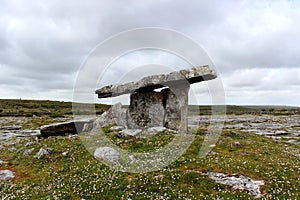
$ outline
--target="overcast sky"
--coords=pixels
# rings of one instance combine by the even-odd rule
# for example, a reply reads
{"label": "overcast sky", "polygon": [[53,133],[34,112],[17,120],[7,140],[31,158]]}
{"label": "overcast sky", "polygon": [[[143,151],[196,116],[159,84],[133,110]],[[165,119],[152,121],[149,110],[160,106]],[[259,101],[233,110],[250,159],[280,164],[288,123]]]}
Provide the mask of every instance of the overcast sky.
{"label": "overcast sky", "polygon": [[[72,101],[74,84],[76,80],[78,70],[89,54],[98,44],[107,38],[122,31],[134,28],[147,27],[160,27],[176,30],[196,41],[207,53],[216,66],[221,76],[225,90],[227,104],[259,104],[300,105],[300,2],[296,0],[270,0],[228,1],[211,0],[207,1],[195,0],[147,0],[125,1],[101,0],[81,1],[69,0],[27,1],[1,0],[0,15],[0,98],[44,99]],[[134,53],[126,58],[117,62],[124,67],[130,67],[135,62],[129,62],[140,58],[138,53]],[[204,89],[199,89],[196,95],[200,103],[209,103]],[[122,76],[121,71],[116,70],[105,79],[112,80],[116,76]],[[150,52],[148,59],[152,56],[164,58],[164,53]]]}

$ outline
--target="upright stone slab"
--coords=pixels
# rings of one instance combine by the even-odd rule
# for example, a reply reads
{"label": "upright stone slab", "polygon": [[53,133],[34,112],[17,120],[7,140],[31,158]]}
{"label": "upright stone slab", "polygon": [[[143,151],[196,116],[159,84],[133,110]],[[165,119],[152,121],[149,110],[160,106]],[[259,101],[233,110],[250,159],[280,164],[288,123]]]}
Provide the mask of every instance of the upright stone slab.
{"label": "upright stone slab", "polygon": [[166,112],[165,119],[165,127],[174,130],[179,130],[179,132],[183,133],[187,133],[187,127],[188,121],[187,123],[188,107],[188,99],[189,85],[184,83],[181,84],[161,91],[165,94],[166,101],[165,99],[165,108]]}
{"label": "upright stone slab", "polygon": [[131,128],[145,128],[157,126],[163,126],[164,122],[164,118],[163,97],[162,93],[151,91],[153,92],[140,92],[131,94],[130,98],[130,102],[128,118],[128,127]]}
{"label": "upright stone slab", "polygon": [[165,102],[165,112],[166,110],[165,116],[165,120],[164,127],[174,130],[179,130],[180,123],[181,121],[181,117],[180,104],[178,99],[174,93],[168,88],[161,91],[163,92],[166,99]]}

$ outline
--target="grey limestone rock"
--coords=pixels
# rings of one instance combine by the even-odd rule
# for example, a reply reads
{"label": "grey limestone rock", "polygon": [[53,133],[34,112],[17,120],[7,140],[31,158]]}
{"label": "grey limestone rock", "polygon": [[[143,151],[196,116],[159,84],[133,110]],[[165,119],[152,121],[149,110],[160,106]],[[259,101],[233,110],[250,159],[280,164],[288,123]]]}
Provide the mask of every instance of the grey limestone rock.
{"label": "grey limestone rock", "polygon": [[16,126],[12,125],[14,126],[5,126],[1,127],[1,129],[8,130],[22,130],[22,126]]}
{"label": "grey limestone rock", "polygon": [[76,140],[78,137],[78,135],[70,135],[68,136],[70,140]]}
{"label": "grey limestone rock", "polygon": [[35,148],[30,148],[32,149],[28,149],[24,151],[23,156],[27,156],[31,154],[34,149]]}
{"label": "grey limestone rock", "polygon": [[10,178],[14,178],[14,175],[12,171],[8,170],[0,170],[0,180],[5,180]]}
{"label": "grey limestone rock", "polygon": [[125,129],[124,128],[124,126],[113,126],[109,129],[112,131],[117,131]]}
{"label": "grey limestone rock", "polygon": [[164,98],[162,93],[153,91],[151,92],[139,93],[135,93],[130,96],[129,117],[130,115],[131,120],[131,124],[128,125],[129,128],[145,128],[153,126],[163,126],[164,120],[164,113],[163,102]]}
{"label": "grey limestone rock", "polygon": [[261,191],[260,190],[260,186],[264,185],[264,181],[262,180],[256,181],[258,180],[253,180],[250,178],[245,176],[233,174],[234,175],[229,175],[221,173],[209,172],[205,173],[202,174],[207,175],[212,179],[219,183],[232,186],[234,189],[245,190],[249,192],[252,195],[256,197],[261,197],[262,195]]}
{"label": "grey limestone rock", "polygon": [[37,142],[33,141],[31,142],[27,142],[24,146],[26,147],[31,146],[35,144],[37,144]]}
{"label": "grey limestone rock", "polygon": [[122,136],[131,136],[135,137],[141,133],[143,131],[140,129],[127,129],[123,130],[120,132],[118,133]]}
{"label": "grey limestone rock", "polygon": [[97,158],[99,158],[113,163],[118,161],[120,156],[120,153],[116,150],[114,148],[110,147],[106,146],[108,147],[101,147],[96,149],[94,153],[94,156]]}
{"label": "grey limestone rock", "polygon": [[179,85],[183,82],[188,82],[186,83],[192,84],[198,82],[210,80],[216,78],[216,74],[209,66],[205,65],[206,66],[201,66],[183,70],[177,71],[167,74],[162,74],[149,76],[145,77],[140,80],[136,82],[131,82],[123,84],[119,84],[105,86],[100,89],[96,90],[96,95],[97,93],[99,98],[103,98],[121,95],[123,94],[132,93],[136,91],[141,91],[145,92],[149,91],[153,91],[154,89],[161,88],[164,86],[175,85]]}
{"label": "grey limestone rock", "polygon": [[79,120],[73,120],[65,122],[51,124],[49,125],[41,126],[40,129],[41,133],[43,137],[55,136],[59,135],[76,134],[80,133],[83,129],[85,124],[90,123],[92,123],[94,119],[83,119]]}
{"label": "grey limestone rock", "polygon": [[53,151],[53,148],[40,148],[39,152],[33,157],[39,159],[42,157],[49,154]]}

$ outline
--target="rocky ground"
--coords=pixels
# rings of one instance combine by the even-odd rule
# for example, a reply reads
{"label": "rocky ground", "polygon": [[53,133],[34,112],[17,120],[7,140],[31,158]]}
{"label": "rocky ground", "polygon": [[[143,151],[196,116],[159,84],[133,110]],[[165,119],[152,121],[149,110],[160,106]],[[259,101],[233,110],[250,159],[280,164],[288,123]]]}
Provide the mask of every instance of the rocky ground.
{"label": "rocky ground", "polygon": [[[247,114],[243,115],[227,115],[226,118],[223,129],[226,130],[236,131],[242,133],[252,133],[264,136],[283,142],[300,145],[300,115],[269,115],[265,114],[259,115],[254,115]],[[206,127],[215,121],[211,121],[210,116],[190,116],[189,119],[190,128],[194,128],[198,127],[201,128]]]}
{"label": "rocky ground", "polygon": [[[271,199],[295,199],[300,198],[299,187],[300,189],[300,115],[292,115],[252,114],[236,115],[227,115],[222,134],[218,142],[205,159],[196,158],[208,126],[213,123],[208,115],[194,116],[189,116],[189,129],[191,134],[196,134],[196,139],[186,154],[177,161],[163,170],[151,173],[143,174],[117,173],[102,165],[93,160],[93,156],[86,151],[78,137],[73,135],[44,138],[40,138],[40,131],[36,125],[37,117],[0,117],[0,198],[5,199],[12,199],[16,198],[25,199],[39,198],[44,199],[74,199],[103,197],[109,199],[119,198],[128,199],[172,199],[176,198],[191,199],[205,198],[210,199],[250,199],[254,198]],[[163,128],[157,128],[151,131],[150,137],[143,137],[144,132],[123,130],[123,127],[114,126],[105,128],[106,136],[119,147],[130,150],[153,150],[151,145],[162,146],[173,138],[174,133]],[[119,159],[118,155],[113,148],[104,148],[95,150],[94,157],[111,158],[115,163]],[[47,119],[44,124],[67,121],[71,118],[59,118]]]}

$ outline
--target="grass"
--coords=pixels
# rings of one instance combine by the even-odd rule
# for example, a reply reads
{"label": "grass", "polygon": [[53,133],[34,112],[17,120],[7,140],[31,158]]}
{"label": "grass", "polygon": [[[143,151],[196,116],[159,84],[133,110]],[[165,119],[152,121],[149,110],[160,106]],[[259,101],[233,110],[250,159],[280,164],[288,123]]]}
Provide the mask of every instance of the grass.
{"label": "grass", "polygon": [[[217,153],[208,155],[204,158],[199,158],[198,153],[207,131],[206,127],[202,127],[197,130],[191,130],[195,133],[195,138],[190,147],[183,155],[166,167],[158,171],[146,173],[130,173],[111,170],[108,166],[97,160],[92,155],[94,146],[88,150],[80,139],[71,140],[67,137],[60,136],[40,139],[38,143],[25,147],[25,143],[36,140],[32,138],[15,139],[15,145],[0,144],[0,159],[4,161],[0,169],[8,169],[14,172],[16,178],[0,181],[0,199],[112,199],[255,199],[245,191],[234,190],[229,186],[219,184],[200,173],[205,172],[220,172],[228,174],[241,174],[256,180],[264,180],[266,185],[261,188],[264,195],[261,199],[300,199],[300,183],[299,179],[300,169],[300,159],[295,155],[300,154],[299,146],[285,143],[249,133],[242,133],[238,130],[223,130],[220,140],[212,150]],[[19,124],[26,128],[35,129],[42,125],[55,122],[60,120],[58,116],[69,117],[71,110],[71,103],[65,102],[5,100],[0,100],[1,104],[2,116],[15,116],[4,118],[9,119],[5,125]],[[119,137],[110,131],[109,127],[105,127],[103,131],[106,138],[115,145],[126,150],[136,152],[152,152],[166,145],[174,138],[174,134],[167,135],[162,132],[149,138]],[[256,111],[259,115],[263,112],[269,112],[270,108],[252,107],[248,108],[240,107],[230,107],[229,112],[239,114]],[[39,159],[33,158],[42,146],[54,149],[52,153]],[[274,114],[295,112],[287,108],[274,109]],[[100,113],[107,109],[107,105],[96,105],[96,110]],[[23,157],[24,151],[34,147],[33,151],[29,156]],[[209,114],[209,107],[201,106],[203,114]],[[199,114],[199,108],[190,106],[190,110]],[[9,151],[9,147],[15,147],[17,151]],[[231,145],[237,141],[241,145]],[[97,145],[97,141],[92,141],[93,145]],[[69,152],[65,157],[62,152]],[[21,109],[24,112],[16,112]]]}
{"label": "grass", "polygon": [[[40,117],[44,116],[48,116],[52,118],[69,116],[73,115],[72,108],[72,102],[53,101],[43,100],[31,100],[11,99],[0,99],[0,116],[4,117],[13,116],[18,116],[29,117],[36,116]],[[111,106],[100,104],[83,104],[86,108],[90,107],[95,106],[96,114],[101,114]],[[88,115],[88,109],[81,112],[87,112]]]}
{"label": "grass", "polygon": [[[263,114],[284,115],[291,115],[300,113],[300,108],[298,107],[278,106],[271,106],[273,107],[267,106],[242,106],[230,105],[226,105],[226,113],[229,114],[243,115],[244,114]],[[192,115],[198,115],[196,114],[205,115],[211,115],[212,107],[213,106],[207,105],[200,105],[202,106],[194,105],[190,105],[189,108],[189,113]],[[223,106],[221,106],[215,105],[214,107],[216,111],[219,109],[223,110]]]}
{"label": "grass", "polygon": [[[184,155],[167,167],[159,171],[142,174],[136,174],[113,171],[108,167],[95,159],[85,148],[79,140],[72,141],[66,137],[59,137],[43,139],[38,143],[25,148],[24,144],[28,141],[24,140],[16,144],[17,152],[10,152],[6,150],[0,150],[1,158],[7,162],[0,169],[9,169],[15,172],[16,178],[0,182],[0,198],[5,199],[109,199],[210,199],[254,199],[246,192],[234,190],[228,186],[219,184],[199,173],[210,171],[228,173],[228,174],[237,173],[259,180],[265,180],[266,184],[263,190],[265,199],[296,199],[300,197],[299,189],[299,159],[287,153],[285,145],[263,137],[250,134],[239,135],[224,131],[220,141],[213,150],[218,153],[202,159],[198,158],[198,152],[203,140],[203,136],[198,136]],[[155,146],[159,145],[163,146],[166,140],[159,140],[153,143],[154,139],[124,138],[116,138],[112,136],[109,138],[128,150],[137,151],[153,150]],[[53,153],[40,159],[34,159],[33,155],[41,148],[46,146],[54,149]],[[22,156],[24,149],[34,148],[34,152],[26,158]],[[229,147],[233,141],[238,141],[242,144],[237,147]],[[158,135],[154,137],[166,137],[167,139],[171,136]],[[125,140],[130,140],[129,145],[124,145]],[[297,150],[297,146],[289,145],[292,149]],[[65,156],[61,156],[64,151],[70,152]],[[143,145],[138,144],[142,141]]]}

